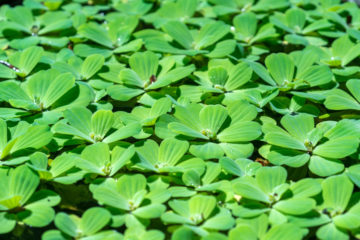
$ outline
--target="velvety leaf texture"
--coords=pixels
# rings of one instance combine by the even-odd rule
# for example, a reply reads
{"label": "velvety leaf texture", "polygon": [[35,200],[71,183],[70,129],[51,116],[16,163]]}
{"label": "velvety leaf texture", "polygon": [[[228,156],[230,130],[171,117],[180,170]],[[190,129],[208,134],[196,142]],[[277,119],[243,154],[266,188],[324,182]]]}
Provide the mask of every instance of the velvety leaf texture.
{"label": "velvety leaf texture", "polygon": [[0,3],[0,239],[69,240],[297,240],[305,239],[338,240],[360,239],[360,1],[348,0],[13,0]]}

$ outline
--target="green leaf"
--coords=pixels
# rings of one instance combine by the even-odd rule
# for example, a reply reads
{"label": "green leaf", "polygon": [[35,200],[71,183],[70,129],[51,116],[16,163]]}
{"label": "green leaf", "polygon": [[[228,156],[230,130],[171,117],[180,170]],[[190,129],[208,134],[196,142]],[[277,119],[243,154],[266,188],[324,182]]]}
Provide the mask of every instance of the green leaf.
{"label": "green leaf", "polygon": [[111,170],[109,175],[112,176],[118,172],[131,158],[135,153],[134,147],[132,146],[124,150],[123,148],[117,146],[112,150],[111,161],[112,165]]}
{"label": "green leaf", "polygon": [[38,149],[46,145],[50,142],[52,138],[52,134],[49,127],[45,125],[35,125],[29,127],[24,135],[20,136],[16,141],[12,147],[10,153],[14,153],[17,151],[23,150],[28,148],[33,149]]}
{"label": "green leaf", "polygon": [[240,166],[233,160],[229,158],[225,157],[221,158],[219,162],[220,162],[221,167],[227,172],[237,176],[243,176],[244,174],[244,173]]}
{"label": "green leaf", "polygon": [[1,152],[6,146],[8,141],[7,124],[6,121],[0,118],[0,148]]}
{"label": "green leaf", "polygon": [[360,110],[360,104],[352,97],[347,93],[346,92],[339,89],[335,89],[327,96],[325,101],[324,104],[326,108],[333,110],[340,110],[349,109]]}
{"label": "green leaf", "polygon": [[190,239],[195,239],[193,238],[197,235],[191,229],[185,226],[182,226],[175,230],[171,239],[172,240]]}
{"label": "green leaf", "polygon": [[137,134],[141,131],[141,126],[139,123],[135,122],[127,124],[127,125],[120,128],[116,131],[109,135],[105,138],[104,137],[103,142],[108,143],[116,142],[117,141],[133,136]]}
{"label": "green leaf", "polygon": [[163,25],[163,30],[182,46],[186,49],[190,49],[191,48],[193,43],[193,39],[191,33],[185,24],[181,22],[175,21],[169,21]]}
{"label": "green leaf", "polygon": [[325,137],[329,139],[335,139],[341,137],[347,136],[351,136],[354,134],[354,130],[356,132],[358,131],[357,126],[355,129],[354,126],[354,121],[349,119],[345,119],[336,123],[336,125],[325,133],[324,136]]}
{"label": "green leaf", "polygon": [[348,168],[346,173],[349,178],[351,179],[353,183],[359,187],[360,185],[360,165],[358,164],[354,164],[356,165],[353,165]]}
{"label": "green leaf", "polygon": [[199,195],[197,195],[189,199],[189,206],[190,216],[191,216],[195,219],[201,218],[206,219],[208,218],[216,206],[216,201],[215,197],[211,196]]}
{"label": "green leaf", "polygon": [[270,203],[269,197],[258,187],[256,182],[251,178],[247,177],[242,179],[234,184],[234,192],[239,195],[246,198],[255,200],[267,203]]}
{"label": "green leaf", "polygon": [[67,240],[66,237],[61,231],[57,230],[48,230],[42,235],[42,239],[47,240]]}
{"label": "green leaf", "polygon": [[47,89],[49,88],[52,83],[51,81],[59,76],[59,72],[56,70],[51,70],[47,71],[41,71],[31,76],[29,79],[26,87],[28,91],[30,96],[34,102],[34,103],[38,104],[38,102],[41,102],[46,94]]}
{"label": "green leaf", "polygon": [[302,179],[292,184],[290,187],[291,192],[293,193],[294,197],[299,198],[304,198],[314,196],[321,192],[321,185],[316,179],[308,178],[304,178],[306,179]]}
{"label": "green leaf", "polygon": [[166,208],[164,205],[160,204],[152,204],[147,206],[141,207],[137,209],[133,212],[134,215],[145,219],[156,218],[160,217],[163,212],[165,212]]}
{"label": "green leaf", "polygon": [[331,158],[343,158],[350,155],[356,151],[358,147],[359,143],[359,139],[356,137],[348,136],[344,136],[346,137],[341,137],[336,139],[332,139],[318,146],[314,149],[313,153],[326,158],[326,157]]}
{"label": "green leaf", "polygon": [[11,69],[3,65],[0,65],[0,78],[1,78],[9,79],[16,78],[16,76],[15,72]]}
{"label": "green leaf", "polygon": [[258,112],[255,106],[245,101],[235,101],[230,103],[229,103],[227,107],[228,112],[231,118],[232,122],[245,121],[250,121],[255,119],[258,113]]}
{"label": "green leaf", "polygon": [[[51,223],[55,216],[55,211],[50,207],[43,203],[39,203],[35,202],[26,206],[26,210],[30,211],[31,213],[29,217],[25,216],[23,222],[28,225],[32,227],[42,227],[46,226]],[[18,214],[22,219],[22,214],[26,215],[25,211]]]}
{"label": "green leaf", "polygon": [[71,27],[72,25],[72,21],[69,19],[61,19],[47,25],[38,32],[41,35],[43,35],[48,33],[55,32],[62,30],[64,30]]}
{"label": "green leaf", "polygon": [[343,230],[337,228],[334,223],[330,223],[321,227],[317,230],[316,235],[320,240],[348,240],[349,238],[348,233]]}
{"label": "green leaf", "polygon": [[309,167],[310,171],[317,175],[322,177],[334,175],[343,171],[344,169],[344,164],[339,160],[335,159],[325,158],[318,156],[313,156],[310,158]]}
{"label": "green leaf", "polygon": [[294,137],[298,140],[302,141],[304,142],[307,138],[308,133],[314,128],[314,119],[312,116],[305,114],[298,114],[294,116],[290,115],[286,115],[281,119],[281,123],[286,130]]}
{"label": "green leaf", "polygon": [[287,219],[286,215],[283,214],[275,209],[272,209],[270,212],[269,216],[269,220],[270,224],[275,225],[273,226],[277,225],[280,225],[286,223]]}
{"label": "green leaf", "polygon": [[94,198],[99,202],[102,204],[105,204],[112,207],[125,210],[130,210],[128,200],[121,195],[114,189],[109,188],[105,187],[99,187],[93,191]]}
{"label": "green leaf", "polygon": [[355,98],[359,103],[360,100],[360,92],[358,86],[360,82],[358,79],[351,79],[346,82],[346,86],[350,92]]}
{"label": "green leaf", "polygon": [[167,113],[171,108],[172,104],[171,100],[168,98],[162,98],[158,100],[157,100],[151,108],[150,112],[150,116],[152,117],[156,117],[156,118],[162,115]]}
{"label": "green leaf", "polygon": [[74,53],[80,57],[87,57],[94,54],[99,54],[105,57],[106,58],[110,57],[113,53],[112,51],[107,48],[98,46],[97,45],[83,44],[76,44],[74,47]]}
{"label": "green leaf", "polygon": [[86,58],[83,63],[81,67],[81,71],[80,73],[83,78],[87,80],[91,78],[94,75],[101,69],[104,64],[105,59],[104,58],[102,55],[98,54],[94,54],[87,57]]}
{"label": "green leaf", "polygon": [[256,234],[250,226],[242,225],[238,226],[236,226],[236,228],[230,230],[229,233],[229,240],[256,240],[258,239]]}
{"label": "green leaf", "polygon": [[73,218],[65,213],[61,212],[57,214],[54,221],[57,228],[58,228],[63,232],[70,236],[75,237],[77,236],[77,230],[78,220],[75,218]]}
{"label": "green leaf", "polygon": [[331,23],[326,19],[323,19],[315,21],[308,25],[303,29],[303,33],[306,34],[311,32],[314,31],[331,27]]}
{"label": "green leaf", "polygon": [[300,141],[296,139],[295,139],[289,135],[284,133],[271,132],[265,135],[265,140],[269,143],[273,145],[282,147],[287,148],[305,151],[307,151],[307,149],[304,144]]}
{"label": "green leaf", "polygon": [[204,144],[198,145],[191,145],[189,152],[195,156],[202,159],[214,159],[220,158],[224,155],[224,151],[222,150],[221,146],[215,143],[209,142]]}
{"label": "green leaf", "polygon": [[354,45],[350,39],[349,36],[345,35],[343,35],[343,36],[335,40],[332,44],[332,50],[333,56],[336,56],[341,58],[345,56],[351,47]]}
{"label": "green leaf", "polygon": [[78,34],[88,39],[101,45],[109,48],[113,48],[113,44],[105,28],[93,22],[92,22],[85,24],[81,25],[78,29]]}
{"label": "green leaf", "polygon": [[202,108],[202,106],[198,104],[189,104],[189,105],[185,107],[178,105],[180,106],[175,106],[175,111],[174,116],[186,125],[194,129],[194,130],[201,131],[202,129],[199,118],[199,114]]}
{"label": "green leaf", "polygon": [[151,89],[155,89],[169,85],[172,83],[174,83],[186,77],[192,73],[195,69],[195,66],[193,65],[188,65],[190,66],[182,67],[178,67],[162,75],[160,75],[156,82],[151,83],[148,87],[146,87],[147,90]]}
{"label": "green leaf", "polygon": [[26,49],[22,52],[21,52],[19,64],[13,64],[18,67],[22,73],[26,76],[30,74],[30,73],[40,60],[44,52],[44,50],[40,47],[34,46]]}
{"label": "green leaf", "polygon": [[56,133],[69,135],[72,136],[72,135],[75,136],[79,137],[85,140],[90,142],[94,142],[94,140],[87,134],[85,134],[76,128],[72,126],[65,124],[61,122],[59,122],[55,124],[52,130]]}
{"label": "green leaf", "polygon": [[0,108],[0,115],[1,115],[3,119],[15,119],[21,117],[23,117],[29,115],[29,112],[22,110],[11,108]]}
{"label": "green leaf", "polygon": [[130,57],[129,62],[131,69],[135,71],[137,73],[141,80],[145,82],[150,80],[150,77],[153,75],[157,76],[156,75],[158,67],[158,57],[152,52],[148,51],[143,53],[139,52],[138,52],[134,54]]}
{"label": "green leaf", "polygon": [[62,154],[54,159],[51,165],[51,167],[50,171],[53,177],[57,177],[74,167],[75,163],[75,158],[73,155],[69,154]]}
{"label": "green leaf", "polygon": [[250,121],[242,121],[244,122],[239,122],[232,124],[227,128],[220,132],[221,133],[217,135],[218,140],[222,142],[240,142],[251,141],[257,139],[262,133],[260,124]]}
{"label": "green leaf", "polygon": [[215,135],[219,130],[225,121],[228,115],[225,107],[224,107],[220,105],[210,105],[205,107],[200,111],[199,116],[200,121],[201,125],[205,131],[210,131],[210,133]]}
{"label": "green leaf", "polygon": [[349,49],[348,50],[347,54],[343,57],[341,63],[342,61],[342,66],[348,65],[350,62],[357,58],[360,54],[360,44],[357,44],[355,45]]}
{"label": "green leaf", "polygon": [[211,68],[208,72],[208,77],[211,82],[215,85],[217,85],[224,86],[227,80],[228,76],[227,70],[224,68],[220,66],[221,67],[215,67]]}
{"label": "green leaf", "polygon": [[280,225],[286,223],[287,219],[287,216],[279,211],[276,210],[276,209],[272,209],[270,210],[269,219],[269,223],[275,226],[276,225]]}
{"label": "green leaf", "polygon": [[297,79],[298,79],[302,80],[308,84],[312,87],[326,84],[332,81],[333,74],[328,66],[311,66],[304,71],[297,74]]}
{"label": "green leaf", "polygon": [[200,178],[199,174],[196,170],[190,169],[184,173],[182,177],[182,181],[188,186],[200,186],[201,181]]}
{"label": "green leaf", "polygon": [[153,166],[158,162],[159,156],[158,158],[159,152],[159,147],[157,143],[155,141],[151,140],[146,140],[142,146],[136,148],[137,155],[139,156],[141,162],[138,164],[142,166],[142,167],[156,171],[158,170]]}
{"label": "green leaf", "polygon": [[[277,27],[287,32],[292,33],[296,32],[295,29],[292,29],[287,22],[286,15],[287,14],[283,15],[279,13],[275,13],[273,17],[272,15],[269,20],[270,20],[270,24],[271,23]],[[298,31],[300,30],[299,28]]]}
{"label": "green leaf", "polygon": [[146,185],[146,179],[143,175],[139,174],[134,174],[136,175],[124,175],[118,179],[117,185],[119,188],[117,189],[119,193],[127,199],[132,200],[134,200],[134,198],[138,192],[145,189]]}
{"label": "green leaf", "polygon": [[279,86],[283,86],[285,84],[292,82],[294,74],[295,66],[291,58],[287,55],[283,53],[274,53],[270,55],[265,59],[265,64],[269,71],[271,75]]}
{"label": "green leaf", "polygon": [[123,45],[119,47],[114,50],[114,53],[118,53],[135,52],[137,51],[141,48],[143,44],[143,40],[141,39],[136,39],[132,41],[131,41],[126,44]]}
{"label": "green leaf", "polygon": [[202,178],[202,183],[203,185],[207,185],[213,183],[214,180],[218,177],[221,172],[221,167],[219,164],[211,162],[207,162],[206,165],[206,172],[204,176]]}
{"label": "green leaf", "polygon": [[207,229],[222,230],[227,230],[231,228],[232,228],[235,223],[235,221],[232,217],[230,213],[225,210],[222,212],[221,212],[208,220],[202,225],[202,227]]}
{"label": "green leaf", "polygon": [[24,205],[27,201],[35,191],[37,187],[39,184],[40,180],[36,173],[34,173],[31,169],[24,165],[21,166],[14,169],[10,177],[9,189],[11,196],[20,196],[21,198],[20,203]]}
{"label": "green leaf", "polygon": [[340,175],[336,176],[333,176],[326,179],[322,182],[323,196],[324,202],[324,206],[334,210],[341,213],[345,210],[347,206],[353,191],[353,187],[354,187],[352,183],[346,175]]}
{"label": "green leaf", "polygon": [[278,186],[284,183],[285,183],[287,177],[287,173],[285,169],[282,167],[277,166],[275,167],[264,167],[259,169],[256,173],[256,180],[258,184],[259,187],[265,192],[269,194],[274,192],[274,189]]}
{"label": "green leaf", "polygon": [[195,43],[194,48],[198,50],[203,49],[207,47],[212,45],[223,37],[230,31],[230,27],[221,22],[216,21],[216,22],[209,23],[204,26],[200,29],[200,31],[196,37],[195,36],[194,43]]}
{"label": "green leaf", "polygon": [[172,131],[178,134],[181,134],[187,136],[193,137],[196,138],[207,139],[209,138],[199,132],[183,124],[176,122],[170,122],[172,123],[168,124],[168,128]]}
{"label": "green leaf", "polygon": [[237,35],[236,36],[240,38],[240,39],[244,41],[249,41],[254,35],[255,37],[257,26],[257,22],[256,15],[252,12],[245,12],[238,15],[233,19],[233,23],[235,27]]}
{"label": "green leaf", "polygon": [[307,198],[297,198],[295,199],[289,199],[280,201],[274,205],[274,208],[284,213],[288,214],[297,215],[301,215],[306,213],[310,211],[315,208],[316,204],[315,200]]}
{"label": "green leaf", "polygon": [[209,53],[205,55],[209,58],[215,59],[213,58],[222,58],[227,56],[234,52],[236,49],[236,41],[232,39],[227,39],[229,40],[224,40],[216,44],[215,47],[210,53]]}
{"label": "green leaf", "polygon": [[285,240],[289,239],[300,240],[303,238],[302,233],[302,232],[299,228],[294,225],[289,223],[284,223],[286,224],[280,224],[273,227],[266,233],[263,239],[266,240],[270,240],[274,239],[281,240]]}
{"label": "green leaf", "polygon": [[189,146],[188,142],[170,138],[167,139],[163,140],[161,144],[160,145],[158,159],[159,163],[161,163],[165,164],[169,166],[175,166],[176,164],[187,151],[189,147]]}
{"label": "green leaf", "polygon": [[73,88],[52,105],[53,109],[55,107],[57,112],[66,110],[67,109],[74,107],[83,107],[88,106],[91,102],[95,100],[95,94],[93,90],[90,86],[83,82],[78,81],[76,84]]}
{"label": "green leaf", "polygon": [[115,120],[112,111],[108,110],[99,110],[93,114],[91,118],[91,130],[94,135],[95,140],[96,139],[103,139],[108,131],[111,129],[114,124]]}
{"label": "green leaf", "polygon": [[0,222],[1,226],[0,231],[1,234],[5,234],[11,232],[14,228],[16,224],[16,221],[8,218],[6,212],[2,212],[1,214],[0,212]]}
{"label": "green leaf", "polygon": [[338,215],[334,217],[334,222],[337,227],[345,229],[355,229],[359,227],[360,226],[359,207],[360,206],[359,203],[356,203],[347,213],[340,215]]}
{"label": "green leaf", "polygon": [[95,173],[99,174],[104,175],[104,170],[103,170],[110,161],[109,148],[107,144],[99,142],[95,144],[88,146],[83,150],[81,154],[81,158],[85,160],[85,161],[78,160],[76,164],[78,167],[91,173]]}
{"label": "green leaf", "polygon": [[121,101],[127,101],[145,92],[143,91],[145,90],[133,88],[129,88],[125,86],[121,85],[113,85],[108,88],[107,91],[111,98]]}
{"label": "green leaf", "polygon": [[[277,81],[272,79],[269,73],[264,66],[259,63],[250,61],[247,62],[249,65],[258,76],[267,83],[273,86],[276,86]],[[281,80],[280,78],[279,81]],[[273,64],[272,62],[271,64]]]}
{"label": "green leaf", "polygon": [[18,7],[8,9],[8,11],[6,11],[6,17],[13,22],[24,28],[23,30],[27,32],[30,32],[30,30],[33,24],[33,16],[31,11],[29,8],[21,6],[16,6]]}
{"label": "green leaf", "polygon": [[207,51],[197,50],[184,50],[176,48],[171,45],[166,41],[161,39],[159,39],[153,38],[155,39],[151,39],[147,40],[145,45],[148,50],[159,52],[177,54],[185,54],[191,56],[193,56],[202,53],[207,53]]}
{"label": "green leaf", "polygon": [[44,103],[44,108],[48,108],[60,98],[65,94],[74,86],[75,82],[75,77],[71,75],[73,74],[68,73],[65,73],[58,75],[51,83],[47,89],[45,94],[42,99],[43,105]]}
{"label": "green leaf", "polygon": [[306,20],[306,16],[305,11],[304,11],[301,9],[291,9],[287,11],[286,10],[285,17],[287,22],[289,27],[290,27],[296,31],[302,30],[305,24]]}
{"label": "green leaf", "polygon": [[252,70],[247,63],[243,62],[242,62],[230,68],[229,73],[228,71],[229,76],[228,80],[226,82],[225,86],[224,86],[227,91],[232,91],[239,88],[250,80],[252,76]]}
{"label": "green leaf", "polygon": [[79,130],[86,135],[89,135],[91,131],[91,119],[92,115],[91,111],[86,108],[82,107],[73,107],[75,108],[71,108],[64,111],[64,115],[65,119],[69,122],[69,124]]}
{"label": "green leaf", "polygon": [[130,69],[124,69],[120,71],[119,78],[122,83],[126,85],[133,86],[135,86],[141,88],[144,86],[144,82],[143,81],[137,74],[137,73]]}
{"label": "green leaf", "polygon": [[94,207],[85,211],[82,217],[80,222],[80,226],[79,226],[83,233],[88,236],[93,235],[103,228],[103,227],[107,225],[111,218],[111,215],[109,211],[103,208],[98,207]]}

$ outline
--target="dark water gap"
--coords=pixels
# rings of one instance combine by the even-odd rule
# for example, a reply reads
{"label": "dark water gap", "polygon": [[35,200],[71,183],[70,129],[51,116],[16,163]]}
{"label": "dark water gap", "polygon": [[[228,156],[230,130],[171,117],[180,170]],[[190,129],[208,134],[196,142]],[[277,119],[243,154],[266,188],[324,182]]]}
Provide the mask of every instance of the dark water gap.
{"label": "dark water gap", "polygon": [[23,1],[24,0],[0,0],[0,5],[4,5],[7,4],[11,6],[21,5]]}

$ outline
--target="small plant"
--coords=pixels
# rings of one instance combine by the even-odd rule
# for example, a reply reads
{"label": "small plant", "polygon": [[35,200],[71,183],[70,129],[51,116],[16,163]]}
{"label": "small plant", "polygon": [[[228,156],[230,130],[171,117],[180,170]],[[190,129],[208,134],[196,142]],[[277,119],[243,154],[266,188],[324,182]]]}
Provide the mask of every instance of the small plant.
{"label": "small plant", "polygon": [[23,0],[0,4],[0,239],[85,240],[238,240],[298,240],[305,239],[338,240],[360,239],[360,207],[359,199],[360,177],[360,10],[355,1],[323,0]]}

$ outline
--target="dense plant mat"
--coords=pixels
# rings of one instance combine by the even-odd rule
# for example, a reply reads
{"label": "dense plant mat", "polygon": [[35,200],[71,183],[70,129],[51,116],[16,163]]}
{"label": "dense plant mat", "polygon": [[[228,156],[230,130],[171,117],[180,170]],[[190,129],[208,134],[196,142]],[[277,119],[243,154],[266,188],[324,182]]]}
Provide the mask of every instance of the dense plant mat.
{"label": "dense plant mat", "polygon": [[333,240],[360,239],[360,170],[359,157],[360,127],[360,10],[355,3],[331,0],[62,0],[26,0],[19,6],[0,5],[0,239],[85,240],[201,240],[291,240],[310,239]]}

